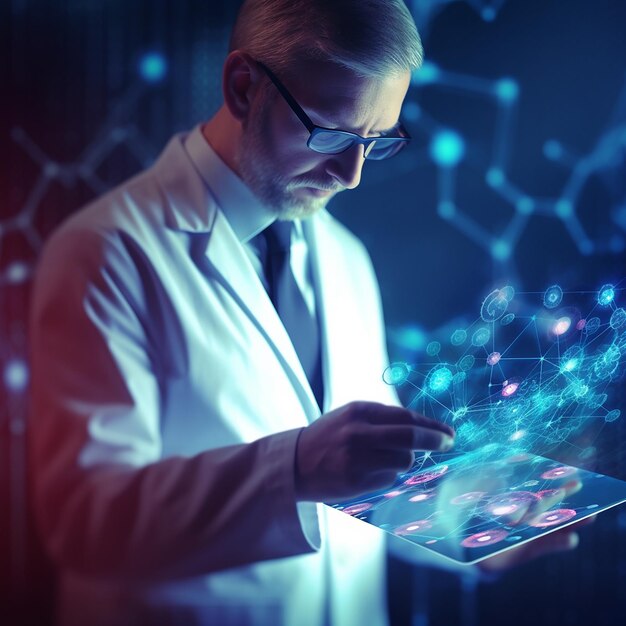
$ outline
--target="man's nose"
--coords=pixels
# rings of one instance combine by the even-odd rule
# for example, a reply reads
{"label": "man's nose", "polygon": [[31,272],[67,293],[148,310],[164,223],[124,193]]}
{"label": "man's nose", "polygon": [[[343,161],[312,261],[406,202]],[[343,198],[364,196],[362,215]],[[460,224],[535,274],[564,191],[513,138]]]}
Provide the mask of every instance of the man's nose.
{"label": "man's nose", "polygon": [[360,184],[362,167],[365,161],[364,156],[364,146],[358,144],[343,152],[333,156],[327,161],[326,168],[326,172],[338,181],[344,187],[350,189],[356,188]]}

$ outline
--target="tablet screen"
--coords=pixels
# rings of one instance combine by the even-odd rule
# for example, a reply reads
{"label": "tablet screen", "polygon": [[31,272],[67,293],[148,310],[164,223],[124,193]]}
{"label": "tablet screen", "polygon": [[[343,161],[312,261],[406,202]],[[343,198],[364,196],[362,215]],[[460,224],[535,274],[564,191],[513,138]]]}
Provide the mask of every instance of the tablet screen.
{"label": "tablet screen", "polygon": [[462,563],[473,563],[578,521],[626,501],[626,482],[527,453],[504,452],[499,446],[488,446],[478,451],[440,462],[427,455],[416,462],[410,472],[400,475],[394,487],[346,502],[330,506],[399,537]]}

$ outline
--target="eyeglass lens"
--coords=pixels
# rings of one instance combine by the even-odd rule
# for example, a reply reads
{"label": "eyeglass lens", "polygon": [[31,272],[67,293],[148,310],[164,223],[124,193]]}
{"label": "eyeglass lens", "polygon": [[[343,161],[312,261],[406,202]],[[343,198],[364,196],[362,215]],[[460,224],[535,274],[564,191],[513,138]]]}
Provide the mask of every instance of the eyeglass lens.
{"label": "eyeglass lens", "polygon": [[[318,152],[328,154],[338,154],[348,149],[355,143],[355,139],[349,135],[335,132],[326,131],[317,131],[311,138],[309,142],[309,147]],[[406,142],[397,140],[397,138],[381,138],[376,140],[367,154],[367,158],[375,160],[379,160],[387,158],[394,155],[402,148]]]}

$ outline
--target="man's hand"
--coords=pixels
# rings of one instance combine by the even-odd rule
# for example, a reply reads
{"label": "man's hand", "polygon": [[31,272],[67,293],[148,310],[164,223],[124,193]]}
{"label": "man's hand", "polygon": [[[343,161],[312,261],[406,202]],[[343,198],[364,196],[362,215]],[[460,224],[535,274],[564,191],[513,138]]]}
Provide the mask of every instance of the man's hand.
{"label": "man's hand", "polygon": [[446,425],[406,409],[370,402],[352,402],[326,414],[302,430],[298,442],[296,456],[296,489],[298,501],[340,501],[392,485],[400,472],[408,471],[414,461],[414,450],[426,450],[447,451],[453,446],[454,431]]}

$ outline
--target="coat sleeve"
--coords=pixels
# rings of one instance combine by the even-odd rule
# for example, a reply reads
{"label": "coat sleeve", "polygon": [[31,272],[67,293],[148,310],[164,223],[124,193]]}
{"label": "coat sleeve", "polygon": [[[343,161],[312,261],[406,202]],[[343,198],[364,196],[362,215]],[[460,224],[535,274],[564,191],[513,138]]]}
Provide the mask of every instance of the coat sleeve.
{"label": "coat sleeve", "polygon": [[31,358],[32,376],[29,436],[35,511],[41,535],[52,556],[61,567],[88,575],[154,579],[192,576],[254,562],[315,551],[319,541],[315,505],[296,504],[294,481],[295,448],[300,429],[290,430],[249,443],[210,450],[191,457],[161,458],[160,407],[163,400],[154,342],[138,288],[143,284],[141,271],[115,234],[65,227],[51,238],[41,259],[34,290],[31,320]]}

